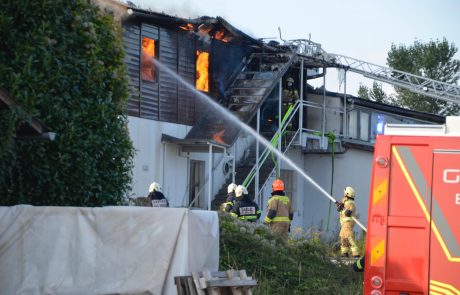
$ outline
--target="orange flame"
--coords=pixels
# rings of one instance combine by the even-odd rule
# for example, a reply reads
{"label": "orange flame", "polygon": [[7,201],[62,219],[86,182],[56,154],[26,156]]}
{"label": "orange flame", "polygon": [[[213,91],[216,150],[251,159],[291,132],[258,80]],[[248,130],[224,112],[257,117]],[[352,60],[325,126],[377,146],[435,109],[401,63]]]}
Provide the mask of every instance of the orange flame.
{"label": "orange flame", "polygon": [[217,133],[212,136],[214,141],[221,144],[225,144],[225,142],[222,137],[224,136],[225,130],[221,130],[221,131]]}
{"label": "orange flame", "polygon": [[142,59],[141,68],[141,76],[143,80],[147,80],[154,81],[156,77],[155,68],[153,61],[155,57],[155,40],[146,37],[142,37],[142,56],[141,61]]}
{"label": "orange flame", "polygon": [[229,37],[224,35],[226,34],[225,30],[221,29],[223,30],[220,30],[216,32],[215,31],[214,38],[217,40],[219,40],[225,43],[229,42],[232,39]]}
{"label": "orange flame", "polygon": [[178,27],[180,28],[187,31],[192,31],[194,28],[193,24],[188,23],[186,24]]}
{"label": "orange flame", "polygon": [[202,91],[209,92],[209,53],[204,51],[197,50],[196,55],[197,55],[196,60],[196,87],[197,89]]}

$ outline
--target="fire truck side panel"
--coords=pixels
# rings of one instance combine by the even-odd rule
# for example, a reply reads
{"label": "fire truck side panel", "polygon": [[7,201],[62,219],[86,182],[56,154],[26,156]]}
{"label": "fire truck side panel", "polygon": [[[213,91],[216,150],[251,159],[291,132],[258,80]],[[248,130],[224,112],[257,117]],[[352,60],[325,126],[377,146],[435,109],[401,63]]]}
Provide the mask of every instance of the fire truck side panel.
{"label": "fire truck side panel", "polygon": [[402,293],[419,294],[427,294],[428,280],[428,262],[427,258],[429,251],[429,225],[424,218],[424,214],[422,208],[418,202],[421,199],[416,197],[417,189],[421,198],[429,203],[428,190],[428,184],[422,180],[431,175],[431,152],[427,145],[396,144],[391,146],[390,187],[388,207],[387,240],[385,280],[385,286],[386,294],[398,294]]}
{"label": "fire truck side panel", "polygon": [[[460,295],[460,138],[440,136],[401,136],[381,135],[376,139],[368,218],[368,228],[366,244],[366,265],[364,277],[364,294],[370,294],[375,289],[386,295],[415,294],[449,294]],[[378,283],[380,279],[382,283],[380,287]]]}
{"label": "fire truck side panel", "polygon": [[[448,145],[447,141],[439,150],[434,150],[433,155],[434,163],[432,183],[431,232],[430,267],[430,292],[434,294],[460,294],[460,142],[456,146]],[[452,146],[450,150],[446,147]]]}

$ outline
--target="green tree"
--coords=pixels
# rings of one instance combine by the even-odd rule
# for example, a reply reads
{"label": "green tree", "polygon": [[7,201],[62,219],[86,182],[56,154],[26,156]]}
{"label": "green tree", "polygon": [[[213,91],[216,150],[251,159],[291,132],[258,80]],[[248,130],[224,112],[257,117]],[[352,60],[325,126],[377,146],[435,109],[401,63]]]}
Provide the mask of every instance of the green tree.
{"label": "green tree", "polygon": [[[408,46],[402,45],[397,46],[392,44],[391,49],[388,54],[387,62],[390,67],[420,76],[451,84],[456,85],[460,77],[460,61],[453,58],[458,49],[453,43],[449,43],[445,38],[441,41],[437,40],[426,43],[416,40],[413,45]],[[459,114],[460,108],[457,104],[447,102],[431,98],[411,92],[405,89],[395,87],[397,99],[397,103],[402,106],[415,110],[445,115],[452,115]]]}
{"label": "green tree", "polygon": [[372,87],[373,88],[370,88],[361,84],[360,84],[357,94],[358,92],[358,97],[369,100],[377,102],[384,103],[392,104],[394,99],[392,96],[385,93],[382,88],[382,84],[376,81],[374,81]]}
{"label": "green tree", "polygon": [[128,91],[121,41],[121,28],[116,26],[112,16],[104,13],[87,0],[40,0],[36,1],[0,1],[0,80],[0,84],[28,113],[37,118],[50,130],[57,133],[56,141],[20,140],[15,138],[15,131],[20,118],[14,111],[0,112],[0,135],[0,205],[16,204],[94,206],[121,204],[130,188],[133,152],[133,147],[128,135],[126,111]]}

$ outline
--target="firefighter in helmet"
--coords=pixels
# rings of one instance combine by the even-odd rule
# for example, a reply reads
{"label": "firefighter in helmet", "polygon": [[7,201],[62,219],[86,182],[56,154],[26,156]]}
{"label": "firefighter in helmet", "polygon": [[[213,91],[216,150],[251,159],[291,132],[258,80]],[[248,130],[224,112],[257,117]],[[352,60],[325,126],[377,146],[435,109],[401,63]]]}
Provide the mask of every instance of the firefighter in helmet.
{"label": "firefighter in helmet", "polygon": [[149,193],[148,197],[152,203],[152,207],[169,207],[169,203],[168,201],[161,191],[161,187],[159,183],[155,182],[153,182],[149,187]]}
{"label": "firefighter in helmet", "polygon": [[235,191],[236,187],[237,189],[237,185],[234,183],[230,183],[227,188],[227,194],[226,201],[223,205],[223,211],[227,212],[231,212],[232,208],[233,208],[235,199],[236,198]]}
{"label": "firefighter in helmet", "polygon": [[[282,96],[282,109],[281,111],[283,118],[289,108],[289,106],[295,104],[299,99],[299,95],[297,89],[294,88],[294,80],[291,76],[286,79],[286,87],[283,91]],[[296,129],[297,121],[299,121],[294,118],[293,120],[294,124],[294,126],[290,124],[289,128],[293,127]]]}
{"label": "firefighter in helmet", "polygon": [[235,190],[236,198],[233,208],[231,212],[231,215],[238,218],[238,219],[252,222],[256,222],[259,218],[261,214],[261,211],[256,203],[250,199],[247,189],[243,185],[238,185]]}
{"label": "firefighter in helmet", "polygon": [[337,208],[339,215],[340,220],[341,228],[339,235],[341,244],[341,255],[347,257],[351,254],[354,257],[359,257],[359,250],[356,245],[353,228],[355,223],[353,219],[356,215],[355,194],[356,196],[355,190],[351,187],[346,187],[344,190],[344,195],[341,202],[336,202]]}
{"label": "firefighter in helmet", "polygon": [[288,234],[290,228],[290,224],[293,218],[293,211],[291,205],[290,199],[285,195],[284,188],[284,184],[282,180],[276,179],[272,185],[272,190],[271,197],[268,202],[267,213],[264,219],[264,224],[269,225],[273,232],[278,234],[285,240],[287,240]]}

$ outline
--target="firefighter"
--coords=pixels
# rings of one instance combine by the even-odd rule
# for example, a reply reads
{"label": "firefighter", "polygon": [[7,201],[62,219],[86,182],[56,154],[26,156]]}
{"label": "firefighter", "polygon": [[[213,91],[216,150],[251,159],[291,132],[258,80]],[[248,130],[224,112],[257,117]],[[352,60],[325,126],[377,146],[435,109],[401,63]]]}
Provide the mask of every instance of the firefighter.
{"label": "firefighter", "polygon": [[235,194],[235,190],[237,187],[238,186],[234,183],[232,183],[228,185],[227,190],[227,194],[226,201],[223,205],[223,211],[227,212],[231,212],[232,208],[233,208],[235,199],[236,198]]}
{"label": "firefighter", "polygon": [[356,245],[353,228],[355,223],[353,219],[356,215],[356,208],[354,200],[355,198],[355,190],[351,187],[346,187],[344,191],[344,195],[341,202],[336,202],[337,208],[339,215],[340,220],[341,228],[339,236],[341,244],[341,255],[345,257],[349,256],[350,249],[352,257],[359,257],[359,250]]}
{"label": "firefighter", "polygon": [[364,271],[365,263],[365,256],[363,256],[354,263],[353,264],[352,266],[355,272],[362,272]]}
{"label": "firefighter", "polygon": [[150,185],[149,189],[149,193],[148,197],[152,203],[152,207],[169,207],[169,203],[168,201],[161,191],[161,187],[159,183],[155,182],[154,182]]}
{"label": "firefighter", "polygon": [[290,231],[290,224],[293,218],[293,213],[290,200],[285,194],[284,189],[284,184],[282,180],[276,179],[272,185],[272,190],[271,197],[268,202],[267,213],[266,217],[264,219],[264,224],[266,224],[271,228],[274,233],[278,234],[285,240],[287,240],[289,229]]}
{"label": "firefighter", "polygon": [[236,198],[233,208],[231,212],[231,215],[245,221],[256,222],[260,217],[261,211],[256,203],[250,199],[247,189],[243,185],[238,185],[235,190]]}
{"label": "firefighter", "polygon": [[[294,80],[291,76],[286,79],[286,87],[283,91],[282,96],[282,111],[281,111],[283,118],[290,105],[296,104],[295,103],[298,99],[299,101],[299,95],[297,89],[294,88]],[[294,128],[297,126],[295,117],[294,119],[293,117],[294,123]],[[292,124],[288,125],[291,129],[292,125]]]}

